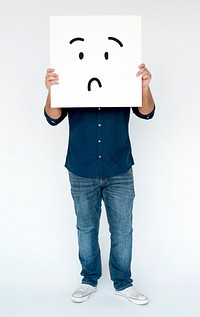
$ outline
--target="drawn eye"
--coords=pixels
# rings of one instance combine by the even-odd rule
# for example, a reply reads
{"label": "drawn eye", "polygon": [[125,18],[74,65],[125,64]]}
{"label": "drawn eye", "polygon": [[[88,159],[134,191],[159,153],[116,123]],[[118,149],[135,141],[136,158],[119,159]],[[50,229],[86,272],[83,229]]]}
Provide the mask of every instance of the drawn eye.
{"label": "drawn eye", "polygon": [[108,60],[108,52],[104,52],[106,53],[104,55],[106,60]]}
{"label": "drawn eye", "polygon": [[82,60],[84,56],[83,52],[80,52],[79,55],[79,59],[81,59]]}

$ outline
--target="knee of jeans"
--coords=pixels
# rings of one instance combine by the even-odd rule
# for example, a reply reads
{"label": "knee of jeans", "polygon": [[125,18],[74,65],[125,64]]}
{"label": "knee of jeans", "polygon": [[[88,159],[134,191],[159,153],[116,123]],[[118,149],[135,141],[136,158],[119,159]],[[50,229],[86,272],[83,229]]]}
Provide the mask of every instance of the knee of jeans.
{"label": "knee of jeans", "polygon": [[117,218],[113,221],[109,221],[109,230],[112,236],[117,238],[118,237],[129,237],[132,235],[133,229],[133,224],[132,215],[128,216],[130,217],[122,217],[117,219]]}
{"label": "knee of jeans", "polygon": [[76,226],[77,230],[82,232],[83,233],[91,233],[95,231],[98,231],[99,226],[95,224],[90,224],[86,225],[88,224],[78,223],[78,221]]}

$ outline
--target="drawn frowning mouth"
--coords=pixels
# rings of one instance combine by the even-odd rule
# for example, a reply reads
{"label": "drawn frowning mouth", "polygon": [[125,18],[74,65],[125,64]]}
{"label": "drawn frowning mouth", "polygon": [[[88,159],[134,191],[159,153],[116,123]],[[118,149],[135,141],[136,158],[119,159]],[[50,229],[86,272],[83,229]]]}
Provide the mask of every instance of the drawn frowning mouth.
{"label": "drawn frowning mouth", "polygon": [[88,83],[88,91],[91,91],[91,85],[93,81],[96,81],[101,89],[102,85],[99,79],[95,77],[94,77],[90,79]]}

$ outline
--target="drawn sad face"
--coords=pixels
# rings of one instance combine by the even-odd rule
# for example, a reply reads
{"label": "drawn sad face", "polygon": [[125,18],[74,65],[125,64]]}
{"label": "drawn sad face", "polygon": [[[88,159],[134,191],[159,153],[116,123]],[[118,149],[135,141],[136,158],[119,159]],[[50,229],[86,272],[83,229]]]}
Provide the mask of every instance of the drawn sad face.
{"label": "drawn sad face", "polygon": [[[96,81],[101,89],[102,85],[102,84],[99,78],[95,77],[94,77],[90,79],[89,80],[87,86],[87,90],[90,91],[91,91],[91,86],[94,81]],[[108,41],[109,40],[113,41],[119,45],[119,47],[123,47],[123,46],[122,42],[118,39],[114,37],[110,37],[112,36],[108,37]],[[80,41],[84,41],[84,38],[80,37],[76,37],[69,41],[71,42],[68,43],[73,44],[75,42]],[[109,53],[106,51],[104,54],[105,61],[106,60],[110,59],[109,58]],[[82,60],[84,59],[84,54],[85,53],[81,52],[79,54],[79,59]]]}

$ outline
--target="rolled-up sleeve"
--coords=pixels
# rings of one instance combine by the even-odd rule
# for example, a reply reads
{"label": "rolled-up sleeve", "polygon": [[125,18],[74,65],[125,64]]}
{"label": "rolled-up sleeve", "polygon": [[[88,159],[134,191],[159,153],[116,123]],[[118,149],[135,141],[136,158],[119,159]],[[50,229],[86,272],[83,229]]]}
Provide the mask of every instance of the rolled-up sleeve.
{"label": "rolled-up sleeve", "polygon": [[138,117],[142,119],[144,119],[148,120],[153,118],[155,111],[155,103],[154,105],[154,109],[148,114],[144,114],[140,113],[138,107],[132,107],[132,110],[134,114]]}
{"label": "rolled-up sleeve", "polygon": [[59,118],[55,119],[49,117],[45,110],[45,107],[44,110],[44,115],[47,121],[50,125],[54,126],[60,123],[67,115],[67,108],[61,108],[61,116]]}

